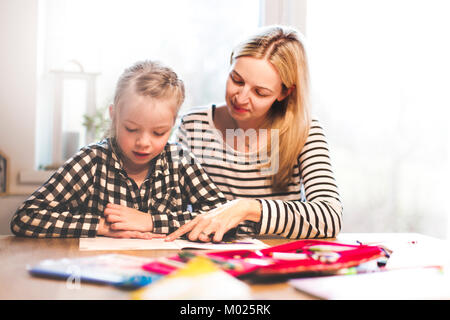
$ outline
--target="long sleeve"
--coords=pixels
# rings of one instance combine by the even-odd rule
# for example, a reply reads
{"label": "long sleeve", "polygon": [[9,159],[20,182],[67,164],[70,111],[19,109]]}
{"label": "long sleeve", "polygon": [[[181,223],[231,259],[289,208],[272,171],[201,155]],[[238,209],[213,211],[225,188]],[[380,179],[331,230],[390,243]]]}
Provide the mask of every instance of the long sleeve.
{"label": "long sleeve", "polygon": [[11,221],[11,229],[14,234],[19,236],[38,237],[90,237],[95,236],[100,216],[94,213],[85,211],[84,200],[92,184],[92,179],[94,167],[93,153],[84,148],[55,172],[45,184],[37,190],[18,208]]}
{"label": "long sleeve", "polygon": [[276,234],[288,238],[323,238],[334,237],[340,232],[342,224],[342,214],[343,208],[331,165],[328,145],[322,128],[317,121],[313,121],[309,136],[299,158],[301,176],[305,190],[306,201],[291,201],[259,199],[262,205],[262,215],[259,234]]}
{"label": "long sleeve", "polygon": [[[168,205],[177,206],[177,201],[182,202],[180,207],[185,207],[182,203],[190,205],[191,210],[174,210],[168,214],[164,214],[156,212],[152,213],[154,224],[154,233],[169,233],[174,231],[184,224],[195,218],[198,214],[207,212],[226,202],[226,198],[205,172],[200,164],[196,160],[194,155],[181,148],[175,146],[171,146],[172,150],[171,155],[170,166],[173,173],[170,177],[175,180],[173,184],[179,186],[179,191],[174,188],[165,188],[164,195],[160,195],[173,203]],[[182,197],[175,196],[178,192],[182,194]],[[169,186],[171,182],[169,179]]]}
{"label": "long sleeve", "polygon": [[209,176],[229,200],[242,198],[259,200],[262,207],[261,219],[259,223],[245,222],[245,227],[241,228],[242,232],[254,234],[272,234],[294,239],[305,238],[324,238],[335,237],[341,230],[343,209],[330,158],[329,148],[324,131],[318,120],[313,119],[307,140],[295,164],[291,180],[285,191],[276,191],[272,186],[271,176],[262,174],[257,162],[248,161],[245,156],[229,148],[215,127],[212,114],[215,107],[205,109],[193,111],[182,118],[176,137],[178,142],[182,144],[196,156]]}

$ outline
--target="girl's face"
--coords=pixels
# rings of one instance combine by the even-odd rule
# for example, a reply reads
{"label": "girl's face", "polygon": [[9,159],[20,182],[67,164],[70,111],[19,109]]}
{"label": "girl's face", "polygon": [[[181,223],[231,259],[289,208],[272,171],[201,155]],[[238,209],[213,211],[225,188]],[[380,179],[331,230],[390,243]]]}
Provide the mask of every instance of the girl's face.
{"label": "girl's face", "polygon": [[267,113],[275,100],[283,100],[286,96],[282,89],[282,81],[277,71],[271,63],[264,59],[259,59],[251,57],[241,57],[236,59],[231,69],[226,85],[226,101],[228,110],[230,115],[237,123],[240,128],[257,128],[264,120]]}
{"label": "girl's face", "polygon": [[161,153],[169,138],[175,119],[176,99],[157,99],[146,96],[142,96],[135,93],[129,88],[124,93],[119,104],[119,108],[110,107],[110,112],[111,118],[115,121],[116,139],[119,146],[122,152],[125,170],[131,170],[136,171],[148,169],[148,163],[156,156]]}

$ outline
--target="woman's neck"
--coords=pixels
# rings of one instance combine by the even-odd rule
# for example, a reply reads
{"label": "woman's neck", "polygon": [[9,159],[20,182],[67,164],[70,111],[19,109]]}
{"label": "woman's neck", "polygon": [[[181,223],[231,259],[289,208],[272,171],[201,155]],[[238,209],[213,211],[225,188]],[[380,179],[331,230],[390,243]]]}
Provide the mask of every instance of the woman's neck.
{"label": "woman's neck", "polygon": [[230,115],[226,106],[217,107],[213,120],[215,126],[222,134],[224,142],[237,151],[242,152],[253,152],[259,150],[259,131],[260,126],[254,121],[237,121]]}

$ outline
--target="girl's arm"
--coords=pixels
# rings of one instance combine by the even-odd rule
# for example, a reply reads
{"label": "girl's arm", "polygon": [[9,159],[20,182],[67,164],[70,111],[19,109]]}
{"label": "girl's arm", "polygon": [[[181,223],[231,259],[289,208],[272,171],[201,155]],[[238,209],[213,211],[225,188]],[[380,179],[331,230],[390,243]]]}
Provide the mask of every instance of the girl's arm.
{"label": "girl's arm", "polygon": [[92,149],[84,148],[55,172],[46,183],[37,190],[18,208],[11,221],[11,229],[14,234],[19,236],[38,237],[92,237],[96,235],[99,222],[100,216],[97,212],[93,212],[85,207],[84,201],[89,193],[93,182],[93,175],[95,164],[95,156]]}

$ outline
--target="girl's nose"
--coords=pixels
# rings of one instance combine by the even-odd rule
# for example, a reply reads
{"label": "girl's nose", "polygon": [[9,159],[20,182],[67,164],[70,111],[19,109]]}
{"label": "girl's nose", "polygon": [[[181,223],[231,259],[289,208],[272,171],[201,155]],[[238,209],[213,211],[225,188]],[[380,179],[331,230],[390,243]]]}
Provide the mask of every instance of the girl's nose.
{"label": "girl's nose", "polygon": [[140,135],[137,140],[136,143],[139,147],[144,148],[151,147],[152,143],[151,142],[151,138],[150,134],[146,133],[144,133]]}

